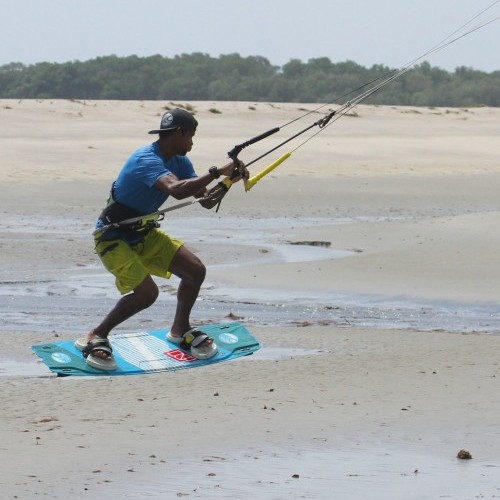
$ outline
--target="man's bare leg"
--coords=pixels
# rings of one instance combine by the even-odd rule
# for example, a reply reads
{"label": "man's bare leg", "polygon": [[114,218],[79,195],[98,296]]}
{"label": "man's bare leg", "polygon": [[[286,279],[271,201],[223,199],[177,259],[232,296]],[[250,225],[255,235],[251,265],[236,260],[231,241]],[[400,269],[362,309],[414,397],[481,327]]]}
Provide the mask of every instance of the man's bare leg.
{"label": "man's bare leg", "polygon": [[[107,338],[112,329],[139,312],[147,308],[153,304],[157,298],[159,293],[158,288],[151,276],[147,276],[141,284],[133,290],[133,292],[122,297],[99,325],[88,333],[87,340],[90,341],[96,337]],[[109,359],[109,354],[97,350],[95,354],[102,359]]]}
{"label": "man's bare leg", "polygon": [[[177,305],[175,314],[171,329],[172,336],[179,337],[191,329],[190,320],[191,311],[198,297],[201,286],[205,278],[206,272],[206,268],[199,258],[184,246],[180,248],[171,262],[170,271],[181,279],[177,293]],[[213,340],[207,340],[209,344]]]}
{"label": "man's bare leg", "polygon": [[[199,258],[183,246],[177,252],[170,265],[170,271],[181,279],[177,293],[177,306],[171,329],[172,335],[180,337],[191,328],[190,321],[190,314],[199,294],[200,289],[206,274],[206,268]],[[107,338],[112,329],[139,312],[152,305],[157,298],[159,293],[158,288],[151,276],[147,276],[143,282],[131,293],[122,297],[100,324],[89,333],[87,337],[89,341],[96,337]],[[96,355],[104,359],[109,359],[107,353],[97,351]],[[206,339],[207,344],[212,343],[213,339]]]}

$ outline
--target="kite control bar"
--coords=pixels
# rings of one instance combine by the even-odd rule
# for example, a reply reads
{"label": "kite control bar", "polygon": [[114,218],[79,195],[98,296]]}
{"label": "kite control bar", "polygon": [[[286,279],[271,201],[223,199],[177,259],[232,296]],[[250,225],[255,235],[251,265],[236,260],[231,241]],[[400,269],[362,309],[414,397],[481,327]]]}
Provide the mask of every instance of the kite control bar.
{"label": "kite control bar", "polygon": [[216,213],[218,211],[223,198],[232,185],[235,178],[236,178],[242,174],[241,167],[241,162],[238,157],[239,153],[246,147],[262,140],[279,131],[281,127],[276,127],[269,130],[240,144],[236,145],[228,154],[229,158],[233,161],[235,167],[233,173],[215,186],[208,192],[205,198],[217,203]]}
{"label": "kite control bar", "polygon": [[239,159],[237,158],[239,154],[242,150],[248,146],[260,141],[281,130],[279,126],[274,128],[269,130],[259,135],[240,144],[235,146],[232,150],[228,152],[228,155],[235,163],[239,163]]}

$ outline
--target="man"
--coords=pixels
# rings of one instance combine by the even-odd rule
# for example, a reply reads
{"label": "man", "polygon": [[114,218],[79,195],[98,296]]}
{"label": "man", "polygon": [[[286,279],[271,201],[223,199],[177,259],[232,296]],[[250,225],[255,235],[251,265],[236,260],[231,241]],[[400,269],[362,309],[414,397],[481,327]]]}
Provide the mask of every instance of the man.
{"label": "man", "polygon": [[[99,229],[111,223],[156,212],[169,196],[179,199],[191,197],[201,198],[207,194],[207,185],[221,176],[233,176],[233,182],[249,176],[243,164],[236,166],[232,161],[221,168],[213,167],[198,177],[191,162],[186,156],[193,146],[193,139],[198,123],[192,114],[182,109],[174,109],[163,114],[159,130],[151,130],[149,134],[159,134],[158,140],[135,151],[125,164],[113,185],[107,205],[97,221],[96,251],[107,270],[115,276],[117,288],[123,296],[98,326],[92,329],[87,336],[77,340],[75,344],[83,353],[89,365],[104,370],[112,370],[116,367],[108,337],[111,330],[124,321],[154,303],[160,293],[151,275],[168,278],[173,274],[180,278],[175,315],[167,338],[200,359],[210,358],[218,352],[213,339],[190,325],[190,313],[205,277],[206,269],[201,260],[185,247],[183,243],[160,230],[154,222],[145,220],[143,224],[129,225],[99,233]],[[212,208],[219,201],[207,197],[199,202],[206,208]]]}

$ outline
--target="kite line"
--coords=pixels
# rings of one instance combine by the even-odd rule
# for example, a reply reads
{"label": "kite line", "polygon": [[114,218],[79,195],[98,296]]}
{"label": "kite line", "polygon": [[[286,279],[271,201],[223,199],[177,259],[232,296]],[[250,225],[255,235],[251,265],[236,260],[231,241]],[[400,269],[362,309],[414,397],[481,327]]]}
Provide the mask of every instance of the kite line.
{"label": "kite line", "polygon": [[[496,0],[442,40],[422,54],[404,65],[364,84],[337,98],[338,101],[350,95],[355,94],[336,109],[327,113],[322,117],[244,165],[248,167],[313,129],[318,129],[297,145],[251,177],[243,180],[246,192],[251,189],[263,178],[289,158],[299,149],[355,107],[412,69],[419,62],[426,57],[442,50],[463,38],[499,20],[500,12],[491,13],[492,8],[499,4],[500,0]],[[115,229],[125,225],[142,224],[154,224],[163,217],[165,213],[205,201],[216,202],[218,211],[222,200],[236,179],[241,177],[241,162],[238,157],[242,150],[273,135],[293,123],[334,104],[330,102],[321,105],[280,126],[275,127],[235,146],[228,153],[229,158],[234,162],[235,168],[233,174],[224,179],[206,193],[204,197],[173,205],[150,214],[121,221],[101,227],[95,233],[103,233],[111,229]]]}

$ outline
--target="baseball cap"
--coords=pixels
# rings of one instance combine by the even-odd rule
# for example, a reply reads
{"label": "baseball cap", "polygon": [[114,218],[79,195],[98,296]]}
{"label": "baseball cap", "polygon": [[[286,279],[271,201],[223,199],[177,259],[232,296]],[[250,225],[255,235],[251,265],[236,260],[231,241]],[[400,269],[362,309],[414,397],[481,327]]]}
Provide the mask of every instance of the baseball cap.
{"label": "baseball cap", "polygon": [[186,130],[196,130],[198,123],[191,113],[183,109],[178,108],[171,110],[167,111],[162,117],[159,129],[152,130],[147,133],[152,134],[157,134],[163,131],[171,130],[179,128]]}

